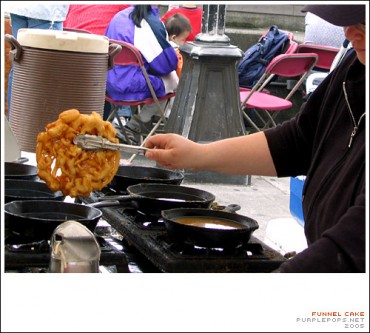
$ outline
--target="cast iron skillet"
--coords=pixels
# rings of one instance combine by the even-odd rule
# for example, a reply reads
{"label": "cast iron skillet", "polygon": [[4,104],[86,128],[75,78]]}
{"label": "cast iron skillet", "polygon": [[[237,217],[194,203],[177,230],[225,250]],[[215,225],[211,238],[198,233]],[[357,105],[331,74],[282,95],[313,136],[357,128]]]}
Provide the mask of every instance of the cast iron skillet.
{"label": "cast iron skillet", "polygon": [[[208,248],[234,248],[248,242],[253,232],[259,228],[258,224],[254,219],[231,212],[213,210],[201,208],[181,208],[177,209],[164,210],[161,214],[163,218],[165,226],[170,237],[174,239],[175,241]],[[204,223],[200,226],[182,223],[178,218],[186,218],[193,223],[200,222],[207,217],[208,224],[204,227]],[[226,225],[234,228],[226,229],[220,229],[220,225],[216,222],[223,222],[222,225]]]}
{"label": "cast iron skillet", "polygon": [[24,164],[13,162],[5,162],[5,179],[20,179],[35,180],[39,179],[37,173],[38,170],[36,166]]}
{"label": "cast iron skillet", "polygon": [[211,204],[215,199],[214,194],[189,187],[184,187],[179,185],[157,184],[137,184],[127,188],[129,195],[123,196],[106,196],[108,200],[87,205],[47,200],[20,200],[9,202],[4,205],[5,217],[5,229],[13,235],[18,235],[31,241],[49,239],[57,226],[63,222],[70,220],[74,220],[80,222],[93,231],[103,213],[96,207],[119,206],[125,203],[149,215],[160,216],[162,210],[183,207],[202,207],[209,208]]}
{"label": "cast iron skillet", "polygon": [[105,196],[98,199],[103,201],[90,205],[94,207],[100,207],[111,206],[119,204],[121,205],[125,204],[131,206],[148,215],[157,216],[161,216],[161,211],[166,209],[181,208],[195,208],[199,207],[204,208],[209,208],[216,197],[212,193],[201,190],[195,188],[178,185],[147,183],[142,184],[132,185],[127,188],[128,195]]}
{"label": "cast iron skillet", "polygon": [[184,178],[184,174],[178,171],[169,170],[155,167],[135,166],[130,165],[126,166],[120,165],[118,170],[113,179],[108,186],[118,191],[126,191],[128,186],[135,185],[141,183],[160,183],[165,184],[180,185]]}
{"label": "cast iron skillet", "polygon": [[53,232],[58,225],[68,220],[74,220],[84,225],[93,232],[98,222],[102,215],[102,213],[99,209],[86,205],[61,201],[45,200],[17,200],[4,204],[5,218],[5,228],[8,237],[15,236],[19,236],[28,241],[49,240]]}
{"label": "cast iron skillet", "polygon": [[47,186],[45,182],[39,181],[19,179],[5,179],[5,203],[7,203],[16,200],[54,200],[62,201],[66,198],[61,191],[54,192]]}

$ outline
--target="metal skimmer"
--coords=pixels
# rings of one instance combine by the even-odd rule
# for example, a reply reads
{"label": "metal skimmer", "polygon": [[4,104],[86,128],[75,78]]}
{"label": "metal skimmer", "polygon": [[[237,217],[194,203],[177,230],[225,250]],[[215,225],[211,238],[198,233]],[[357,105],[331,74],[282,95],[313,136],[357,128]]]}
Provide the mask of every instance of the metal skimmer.
{"label": "metal skimmer", "polygon": [[122,144],[113,143],[108,140],[104,138],[99,136],[86,134],[82,134],[75,137],[73,141],[77,146],[83,149],[92,150],[102,150],[106,149],[111,150],[121,151],[133,154],[142,155],[142,156],[150,149],[145,147]]}

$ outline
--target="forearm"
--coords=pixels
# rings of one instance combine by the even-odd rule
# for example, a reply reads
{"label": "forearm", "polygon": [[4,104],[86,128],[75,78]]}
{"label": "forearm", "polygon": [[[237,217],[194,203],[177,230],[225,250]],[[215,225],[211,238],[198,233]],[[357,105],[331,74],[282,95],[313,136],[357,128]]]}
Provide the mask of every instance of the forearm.
{"label": "forearm", "polygon": [[266,138],[263,132],[259,132],[251,135],[230,138],[206,144],[199,148],[194,161],[194,169],[210,170],[220,172],[232,174],[247,174],[271,176],[276,176],[276,172],[269,149]]}

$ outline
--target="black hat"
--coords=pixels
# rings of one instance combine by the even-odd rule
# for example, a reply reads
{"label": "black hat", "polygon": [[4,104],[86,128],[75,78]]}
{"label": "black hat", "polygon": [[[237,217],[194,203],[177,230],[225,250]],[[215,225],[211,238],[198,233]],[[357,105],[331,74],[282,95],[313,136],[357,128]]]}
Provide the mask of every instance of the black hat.
{"label": "black hat", "polygon": [[338,26],[348,26],[355,25],[361,23],[365,23],[365,16],[366,10],[365,5],[345,5],[338,4],[334,5],[306,5],[302,10],[302,12],[310,12],[318,16],[328,22]]}

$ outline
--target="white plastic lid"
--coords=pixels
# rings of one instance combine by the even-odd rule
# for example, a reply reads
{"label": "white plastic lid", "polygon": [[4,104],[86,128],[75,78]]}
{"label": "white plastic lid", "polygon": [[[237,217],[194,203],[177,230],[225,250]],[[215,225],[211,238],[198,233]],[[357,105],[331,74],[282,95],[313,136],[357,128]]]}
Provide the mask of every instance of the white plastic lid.
{"label": "white plastic lid", "polygon": [[108,37],[94,34],[72,32],[68,31],[51,30],[43,29],[27,29],[23,28],[18,30],[17,40],[21,46],[55,50],[91,53],[108,53],[109,47],[109,41]]}

